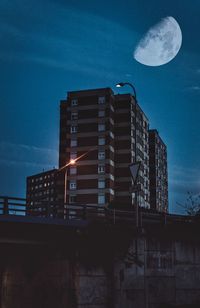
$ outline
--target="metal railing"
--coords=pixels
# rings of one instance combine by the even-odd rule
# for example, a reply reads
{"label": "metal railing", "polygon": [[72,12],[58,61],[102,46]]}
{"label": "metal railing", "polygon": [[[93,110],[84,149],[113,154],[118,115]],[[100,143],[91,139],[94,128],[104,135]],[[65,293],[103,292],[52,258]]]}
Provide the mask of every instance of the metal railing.
{"label": "metal railing", "polygon": [[14,197],[0,196],[0,215],[10,215],[25,216],[26,214],[26,200],[27,199]]}
{"label": "metal railing", "polygon": [[[107,222],[115,224],[118,223],[136,223],[136,214],[134,210],[126,210],[104,207],[96,205],[86,204],[65,204],[57,202],[40,201],[37,206],[32,206],[27,203],[25,198],[19,198],[3,196],[0,196],[0,215],[30,216],[39,217],[44,217],[59,218],[73,220],[83,220]],[[196,222],[200,222],[200,218],[196,217],[161,213],[155,211],[147,210],[140,208],[138,218],[139,218],[138,225],[140,228],[147,224],[160,224],[165,225],[174,224],[181,224],[179,223],[190,224]]]}

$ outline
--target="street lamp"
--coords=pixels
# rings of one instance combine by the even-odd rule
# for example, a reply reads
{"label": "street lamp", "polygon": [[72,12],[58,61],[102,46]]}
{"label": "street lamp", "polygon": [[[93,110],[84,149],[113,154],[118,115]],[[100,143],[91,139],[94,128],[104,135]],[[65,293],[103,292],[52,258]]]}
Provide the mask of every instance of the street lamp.
{"label": "street lamp", "polygon": [[121,82],[117,84],[115,84],[117,85],[115,86],[119,88],[124,86],[127,85],[131,87],[133,91],[135,100],[137,104],[137,101],[136,92],[135,88],[131,83],[127,82]]}
{"label": "street lamp", "polygon": [[138,195],[137,197],[139,190],[138,185],[137,183],[139,171],[141,163],[140,161],[137,161],[137,141],[136,143],[137,137],[137,99],[135,87],[130,83],[128,82],[121,82],[115,85],[119,88],[124,86],[127,85],[131,87],[133,91],[135,100],[135,162],[130,165],[130,169],[133,181],[133,190],[135,194],[135,198],[136,216],[136,226],[138,229],[139,224],[138,209]]}
{"label": "street lamp", "polygon": [[71,160],[59,169],[58,170],[59,172],[63,170],[65,170],[64,181],[64,204],[68,203],[67,202],[67,177],[68,167],[76,164],[77,161],[81,159],[81,158],[85,156],[90,152],[95,150],[95,148],[94,148],[90,150],[77,157],[76,159],[69,159]]}
{"label": "street lamp", "polygon": [[64,204],[66,204],[67,200],[67,175],[68,169],[67,167],[73,165],[77,164],[76,163],[76,160],[75,159],[71,159],[67,165],[66,167],[65,170],[64,185]]}

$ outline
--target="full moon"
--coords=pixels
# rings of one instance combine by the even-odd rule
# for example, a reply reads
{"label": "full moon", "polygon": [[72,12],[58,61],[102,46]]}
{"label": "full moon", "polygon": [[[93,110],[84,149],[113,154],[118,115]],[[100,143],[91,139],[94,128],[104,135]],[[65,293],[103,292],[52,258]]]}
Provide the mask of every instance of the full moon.
{"label": "full moon", "polygon": [[182,42],[182,33],[179,25],[175,19],[171,16],[165,18],[160,22],[154,26],[149,29],[149,30],[139,42],[134,51],[133,56],[136,60],[142,64],[149,66],[159,66],[167,63],[171,61],[176,56],[180,49]]}

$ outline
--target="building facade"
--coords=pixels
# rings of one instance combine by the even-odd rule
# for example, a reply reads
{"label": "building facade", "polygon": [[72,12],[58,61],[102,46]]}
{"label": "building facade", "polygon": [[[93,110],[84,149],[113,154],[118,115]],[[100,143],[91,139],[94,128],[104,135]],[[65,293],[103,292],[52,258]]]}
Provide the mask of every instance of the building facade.
{"label": "building facade", "polygon": [[149,130],[149,153],[150,185],[150,207],[160,212],[168,212],[168,183],[167,160],[167,148],[156,129],[152,129],[154,130]]}
{"label": "building facade", "polygon": [[75,164],[67,169],[67,203],[81,203],[105,205],[113,200],[114,196],[114,101],[111,89],[106,88],[99,90],[93,90],[73,92],[69,92],[66,100],[61,102],[60,125],[60,135],[59,166],[60,168],[70,161],[70,159],[76,159],[82,157]]}
{"label": "building facade", "polygon": [[58,207],[57,200],[58,188],[57,190],[58,182],[58,169],[53,169],[51,170],[27,177],[26,194],[27,204],[27,208],[28,214],[36,216],[41,216],[58,217],[59,210]]}
{"label": "building facade", "polygon": [[[67,203],[82,203],[104,205],[114,202],[121,203],[134,204],[134,197],[133,188],[129,165],[135,161],[141,161],[141,166],[139,176],[140,190],[138,200],[141,207],[149,208],[149,171],[148,136],[148,120],[144,113],[139,106],[132,95],[128,94],[124,95],[114,95],[113,91],[109,88],[101,89],[69,92],[66,100],[61,101],[60,112],[60,137],[59,160],[59,169],[72,159],[78,159],[75,165],[68,168],[67,181]],[[63,186],[59,191],[65,191]],[[65,198],[60,195],[59,198]]]}
{"label": "building facade", "polygon": [[148,143],[148,134],[149,124],[146,116],[132,95],[128,94],[122,95],[115,95],[115,186],[116,188],[115,193],[117,202],[122,202],[134,204],[135,197],[133,192],[133,183],[130,174],[129,165],[134,162],[141,162],[138,179],[138,183],[140,187],[140,191],[138,193],[138,202],[141,207],[149,208],[149,166]]}

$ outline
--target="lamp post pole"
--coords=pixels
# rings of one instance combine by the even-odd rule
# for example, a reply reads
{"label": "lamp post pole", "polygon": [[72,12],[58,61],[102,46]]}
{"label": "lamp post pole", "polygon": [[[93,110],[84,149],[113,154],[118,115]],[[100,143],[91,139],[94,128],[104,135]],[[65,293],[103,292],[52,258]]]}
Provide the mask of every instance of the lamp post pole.
{"label": "lamp post pole", "polygon": [[67,166],[65,170],[64,181],[64,204],[68,203],[67,202],[67,174],[68,170]]}
{"label": "lamp post pole", "polygon": [[95,150],[95,148],[93,148],[88,151],[84,153],[78,157],[74,159],[72,159],[67,163],[59,169],[58,170],[59,172],[65,170],[64,179],[64,204],[68,203],[67,202],[67,182],[68,178],[67,180],[68,167],[77,164],[75,163],[83,157],[87,155],[88,155],[88,153]]}
{"label": "lamp post pole", "polygon": [[[119,88],[124,86],[127,85],[131,87],[133,91],[133,95],[135,100],[135,122],[134,120],[135,128],[135,135],[134,133],[135,141],[135,162],[130,166],[136,166],[137,170],[137,175],[133,176],[133,173],[132,175],[134,183],[135,202],[136,214],[136,226],[138,229],[139,225],[139,217],[138,213],[139,209],[138,202],[138,187],[137,182],[139,171],[140,166],[140,162],[137,162],[137,104],[137,99],[136,90],[134,86],[131,83],[127,82],[121,82],[115,85]],[[132,171],[131,172],[132,174]]]}

